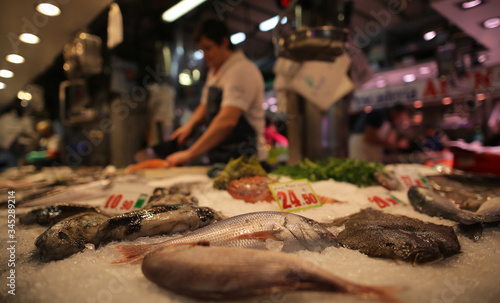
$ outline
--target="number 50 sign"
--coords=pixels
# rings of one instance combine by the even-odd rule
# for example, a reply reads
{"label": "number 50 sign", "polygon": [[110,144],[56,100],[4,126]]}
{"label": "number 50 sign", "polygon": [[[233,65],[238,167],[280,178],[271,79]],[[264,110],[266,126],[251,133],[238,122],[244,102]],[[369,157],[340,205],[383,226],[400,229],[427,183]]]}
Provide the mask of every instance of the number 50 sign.
{"label": "number 50 sign", "polygon": [[269,187],[281,210],[286,212],[290,212],[309,208],[323,206],[314,192],[307,179],[303,179],[287,182],[270,184]]}

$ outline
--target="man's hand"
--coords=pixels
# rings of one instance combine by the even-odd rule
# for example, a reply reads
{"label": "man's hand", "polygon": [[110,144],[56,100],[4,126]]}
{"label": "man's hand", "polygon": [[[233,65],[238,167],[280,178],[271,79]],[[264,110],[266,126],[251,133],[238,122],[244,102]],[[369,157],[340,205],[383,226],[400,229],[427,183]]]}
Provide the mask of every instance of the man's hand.
{"label": "man's hand", "polygon": [[189,150],[183,150],[185,151],[180,151],[172,154],[168,156],[165,160],[167,161],[169,167],[173,167],[183,165],[189,163],[194,158]]}
{"label": "man's hand", "polygon": [[177,143],[180,145],[184,145],[186,142],[192,131],[192,128],[190,124],[189,123],[187,124],[182,126],[178,128],[171,134],[170,139],[177,139]]}

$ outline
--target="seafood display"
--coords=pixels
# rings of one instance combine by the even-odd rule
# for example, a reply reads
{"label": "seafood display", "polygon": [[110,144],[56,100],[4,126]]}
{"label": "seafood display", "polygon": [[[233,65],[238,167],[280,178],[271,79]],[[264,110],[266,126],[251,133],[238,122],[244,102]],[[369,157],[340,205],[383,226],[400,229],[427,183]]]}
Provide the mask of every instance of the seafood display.
{"label": "seafood display", "polygon": [[191,195],[190,185],[183,184],[185,185],[178,185],[167,188],[159,187],[154,189],[153,193],[147,203],[147,206],[150,207],[161,205],[168,205],[185,204],[198,205],[198,199]]}
{"label": "seafood display", "polygon": [[48,229],[41,235],[37,238],[35,244],[42,260],[46,261],[63,259],[73,254],[84,250],[87,243],[93,243],[100,225],[109,218],[107,215],[96,213],[81,213],[65,219],[56,224]]}
{"label": "seafood display", "polygon": [[76,205],[64,203],[59,203],[42,208],[38,208],[31,211],[19,217],[20,223],[25,225],[36,224],[34,223],[44,226],[51,226],[62,220],[66,218],[83,212],[87,212],[100,213],[101,211],[96,207],[84,205]]}
{"label": "seafood display", "polygon": [[114,247],[122,253],[124,259],[115,261],[118,263],[139,261],[150,252],[161,247],[182,244],[195,244],[199,242],[205,242],[213,246],[222,246],[248,248],[280,250],[286,252],[291,252],[306,249],[310,251],[321,251],[328,246],[339,246],[336,237],[329,231],[314,220],[296,214],[266,211],[268,212],[256,212],[235,216],[215,223],[199,229],[185,236],[159,243],[142,245],[127,245]]}
{"label": "seafood display", "polygon": [[93,243],[97,246],[113,241],[128,240],[133,240],[145,236],[149,236],[163,234],[173,234],[198,229],[223,219],[217,212],[207,207],[199,207],[183,204],[174,205],[157,206],[141,210],[134,211],[112,217],[101,224]]}
{"label": "seafood display", "polygon": [[217,177],[213,179],[213,187],[217,189],[226,189],[231,181],[245,177],[252,176],[267,176],[267,173],[261,165],[257,157],[253,155],[249,157],[247,155],[243,155],[236,159],[231,159],[227,164],[224,169]]}
{"label": "seafood display", "polygon": [[403,216],[389,214],[373,209],[364,209],[357,213],[343,218],[336,219],[332,224],[334,226],[345,226],[344,230],[339,233],[337,237],[341,245],[348,248],[357,250],[370,256],[397,259],[418,264],[426,263],[440,260],[456,254],[460,252],[460,245],[452,227],[423,222],[416,219]]}
{"label": "seafood display", "polygon": [[363,285],[351,282],[335,275],[311,263],[304,261],[297,257],[279,252],[204,246],[181,245],[162,248],[145,257],[142,266],[142,271],[148,279],[162,287],[185,296],[207,300],[227,300],[243,298],[253,296],[292,291],[319,291],[353,295],[385,302],[400,302],[393,294],[395,288]]}
{"label": "seafood display", "polygon": [[500,221],[500,197],[496,197],[488,200],[485,202],[474,212],[468,210],[462,209],[452,201],[440,195],[432,189],[415,186],[409,189],[408,196],[410,202],[414,209],[422,213],[432,216],[440,217],[468,225],[479,223],[491,223]]}

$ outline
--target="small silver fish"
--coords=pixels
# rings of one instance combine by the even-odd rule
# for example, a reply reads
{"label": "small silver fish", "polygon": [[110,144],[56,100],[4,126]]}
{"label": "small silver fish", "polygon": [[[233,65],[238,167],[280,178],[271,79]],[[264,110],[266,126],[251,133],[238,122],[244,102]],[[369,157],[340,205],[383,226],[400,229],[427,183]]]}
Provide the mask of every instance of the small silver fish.
{"label": "small silver fish", "polygon": [[158,285],[169,290],[187,296],[207,300],[231,300],[260,295],[293,291],[321,291],[355,295],[365,298],[374,299],[387,302],[400,302],[393,294],[398,289],[391,287],[382,287],[362,285],[348,281],[311,263],[289,254],[271,251],[262,251],[240,248],[218,247],[211,247],[195,245],[180,245],[163,247],[146,256],[142,263],[142,271],[147,278]]}
{"label": "small silver fish", "polygon": [[208,225],[223,219],[217,212],[207,207],[199,207],[190,205],[181,204],[175,205],[158,206],[141,210],[134,211],[119,215],[110,218],[100,226],[96,237],[94,243],[97,246],[113,241],[122,240],[133,240],[143,236],[150,236],[162,234],[173,234],[197,229]]}
{"label": "small silver fish", "polygon": [[412,186],[408,192],[408,197],[413,207],[418,211],[427,215],[440,217],[458,222],[463,224],[470,225],[476,223],[491,223],[500,221],[500,198],[493,198],[483,203],[476,212],[460,209],[458,205],[451,201],[443,197],[431,189],[416,186]]}
{"label": "small silver fish", "polygon": [[334,235],[316,221],[299,215],[289,213],[266,211],[245,214],[229,218],[199,229],[185,236],[159,243],[144,245],[127,245],[114,247],[121,252],[125,259],[116,261],[113,263],[135,262],[139,261],[148,253],[157,248],[170,245],[206,242],[213,246],[221,246],[266,249],[280,249],[285,252],[291,252],[306,249],[312,251],[320,251],[329,246],[338,246],[338,241]]}
{"label": "small silver fish", "polygon": [[37,239],[35,244],[43,261],[57,260],[65,258],[84,249],[86,243],[93,243],[94,239],[101,224],[109,218],[109,216],[98,213],[81,213],[67,218],[61,221],[49,228],[41,235]]}

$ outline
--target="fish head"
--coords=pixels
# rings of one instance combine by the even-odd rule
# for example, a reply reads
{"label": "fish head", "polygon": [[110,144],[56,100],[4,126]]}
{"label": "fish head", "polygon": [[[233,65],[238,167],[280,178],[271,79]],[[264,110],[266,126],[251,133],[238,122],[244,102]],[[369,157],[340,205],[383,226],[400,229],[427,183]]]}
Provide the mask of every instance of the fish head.
{"label": "fish head", "polygon": [[321,225],[321,224],[314,220],[300,216],[294,215],[289,217],[288,217],[284,224],[285,227],[297,241],[309,251],[321,251],[330,246],[338,247],[338,241],[335,235]]}

